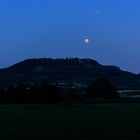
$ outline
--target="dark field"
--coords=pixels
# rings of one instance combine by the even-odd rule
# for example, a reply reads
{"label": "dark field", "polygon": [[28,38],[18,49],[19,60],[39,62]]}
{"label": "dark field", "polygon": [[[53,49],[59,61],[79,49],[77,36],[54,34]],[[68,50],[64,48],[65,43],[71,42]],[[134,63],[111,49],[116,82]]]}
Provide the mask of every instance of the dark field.
{"label": "dark field", "polygon": [[40,105],[0,105],[0,140],[6,139],[11,140],[11,139],[26,140],[40,140],[44,139],[49,140],[131,140],[140,139],[140,104],[121,104],[106,104],[84,105],[75,105],[67,107],[62,106]]}

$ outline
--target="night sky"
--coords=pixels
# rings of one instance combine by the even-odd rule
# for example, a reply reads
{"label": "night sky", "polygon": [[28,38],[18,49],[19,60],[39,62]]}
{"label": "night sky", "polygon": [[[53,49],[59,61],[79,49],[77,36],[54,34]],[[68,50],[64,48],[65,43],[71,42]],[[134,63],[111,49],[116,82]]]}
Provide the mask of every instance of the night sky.
{"label": "night sky", "polygon": [[[140,72],[140,4],[140,0],[1,0],[0,3],[0,67],[6,67],[25,59],[30,58],[37,58],[48,57],[57,58],[68,57],[91,58],[96,60],[103,64],[110,65],[115,65],[120,67],[121,69],[137,73]],[[89,37],[89,43],[87,44],[84,43],[84,38]]]}

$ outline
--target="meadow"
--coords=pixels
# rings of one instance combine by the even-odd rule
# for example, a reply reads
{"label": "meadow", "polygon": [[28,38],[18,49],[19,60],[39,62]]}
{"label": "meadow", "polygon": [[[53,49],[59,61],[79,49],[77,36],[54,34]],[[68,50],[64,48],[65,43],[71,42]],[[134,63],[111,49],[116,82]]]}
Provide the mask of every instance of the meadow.
{"label": "meadow", "polygon": [[37,140],[95,140],[140,140],[140,104],[136,103],[109,103],[107,104],[88,104],[90,105],[81,104],[65,106],[55,105],[0,105],[0,139],[3,140],[32,140],[30,139]]}

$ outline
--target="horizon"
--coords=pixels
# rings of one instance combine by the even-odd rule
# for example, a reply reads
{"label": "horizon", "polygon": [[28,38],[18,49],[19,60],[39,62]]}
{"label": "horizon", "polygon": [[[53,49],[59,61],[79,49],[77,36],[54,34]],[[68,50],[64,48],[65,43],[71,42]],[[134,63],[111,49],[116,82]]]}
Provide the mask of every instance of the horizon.
{"label": "horizon", "polygon": [[67,59],[65,58],[71,59],[69,58],[76,59],[74,58],[83,59],[88,59],[93,60],[100,64],[104,66],[115,66],[119,68],[121,68],[119,69],[126,72],[130,72],[136,74],[140,74],[138,73],[137,73],[125,70],[120,67],[116,65],[108,64],[104,64],[94,59],[90,58],[87,57],[87,58],[71,57],[58,57],[60,58],[56,57],[58,58],[48,57],[44,57],[40,58],[29,58],[21,60],[6,67],[4,67],[0,68],[1,69],[9,68],[10,67],[21,62],[25,61],[26,60],[39,59],[55,59],[53,60],[58,59]]}
{"label": "horizon", "polygon": [[90,58],[99,62],[106,65],[114,65],[119,67],[123,70],[135,73],[140,73],[140,67],[138,66],[140,58],[139,51],[140,53],[140,20],[139,16],[140,12],[140,7],[139,9],[140,1],[138,0],[133,1],[131,0],[120,0],[116,1],[108,0],[97,0],[93,1],[89,0],[82,0],[80,1],[70,0],[64,1],[66,0],[25,0],[23,1],[15,0],[13,1],[5,0],[0,2],[0,16],[1,20],[0,25],[0,68],[8,67],[21,61],[30,58],[43,58],[47,57],[56,58],[75,57],[82,58]]}

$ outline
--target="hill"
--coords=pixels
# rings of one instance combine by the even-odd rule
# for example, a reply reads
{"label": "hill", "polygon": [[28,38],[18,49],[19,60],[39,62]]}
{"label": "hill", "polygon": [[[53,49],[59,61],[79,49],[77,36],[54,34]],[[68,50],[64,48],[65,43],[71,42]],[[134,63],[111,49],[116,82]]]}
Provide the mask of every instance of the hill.
{"label": "hill", "polygon": [[90,59],[69,58],[63,59],[42,58],[38,59],[28,59],[13,65],[7,68],[1,69],[0,70],[0,87],[6,87],[11,84],[23,83],[28,84],[40,83],[42,81],[47,81],[51,83],[64,83],[76,85],[86,86],[93,80],[97,78],[102,78],[100,77],[108,78],[116,85],[118,89],[137,89],[140,87],[139,80],[139,76],[133,73],[121,70],[120,67],[103,65],[94,60]]}

